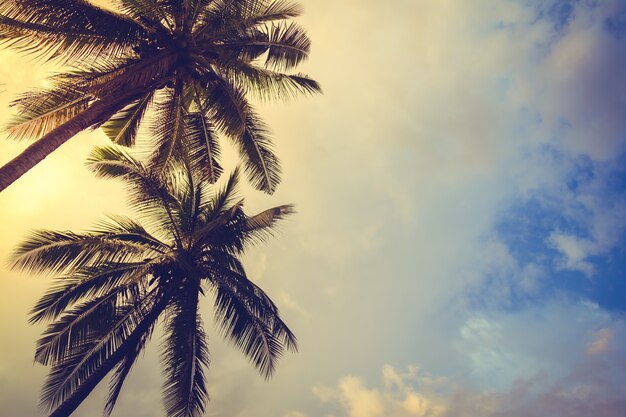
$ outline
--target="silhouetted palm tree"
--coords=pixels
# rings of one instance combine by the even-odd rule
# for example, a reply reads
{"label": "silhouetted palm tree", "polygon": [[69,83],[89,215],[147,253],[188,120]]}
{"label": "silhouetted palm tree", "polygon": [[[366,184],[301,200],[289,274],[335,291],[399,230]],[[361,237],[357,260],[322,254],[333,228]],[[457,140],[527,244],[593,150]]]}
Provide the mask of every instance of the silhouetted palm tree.
{"label": "silhouetted palm tree", "polygon": [[248,177],[257,189],[272,193],[280,179],[279,163],[271,148],[271,138],[246,97],[250,93],[262,99],[287,98],[296,94],[320,92],[318,84],[305,75],[288,73],[308,56],[310,42],[302,28],[287,20],[301,14],[300,5],[284,0],[111,0],[119,12],[103,10],[84,0],[3,0],[0,4],[0,40],[11,47],[70,64],[74,70],[52,77],[50,89],[27,94],[16,101],[20,115],[11,124],[10,133],[12,137],[39,139],[0,170],[0,192],[77,133],[87,128],[100,126],[115,143],[132,146],[143,116],[154,100],[156,109],[155,126],[154,163],[163,166],[180,157],[182,143],[186,141],[198,160],[204,161],[205,178],[214,183],[221,171],[218,161],[219,152],[214,129],[233,139],[243,157]]}
{"label": "silhouetted palm tree", "polygon": [[290,205],[278,206],[251,217],[245,214],[236,195],[237,171],[231,175],[223,189],[209,196],[209,184],[187,165],[180,169],[156,172],[118,148],[108,147],[95,150],[88,163],[99,176],[123,179],[129,187],[131,205],[145,226],[127,217],[112,217],[90,233],[78,234],[69,232],[39,231],[34,233],[15,250],[15,266],[30,271],[59,274],[58,283],[32,309],[31,322],[52,321],[37,344],[36,361],[52,367],[42,392],[42,403],[51,410],[51,416],[69,416],[105,376],[113,370],[105,411],[107,416],[112,410],[124,381],[160,319],[164,323],[165,339],[162,352],[164,382],[163,395],[167,416],[185,417],[202,415],[207,399],[204,371],[209,361],[202,321],[198,309],[200,296],[210,293],[214,301],[215,318],[223,333],[245,354],[264,376],[269,377],[284,349],[296,350],[295,337],[281,319],[277,308],[267,295],[248,279],[239,258],[246,247],[270,235],[277,222],[293,211]]}

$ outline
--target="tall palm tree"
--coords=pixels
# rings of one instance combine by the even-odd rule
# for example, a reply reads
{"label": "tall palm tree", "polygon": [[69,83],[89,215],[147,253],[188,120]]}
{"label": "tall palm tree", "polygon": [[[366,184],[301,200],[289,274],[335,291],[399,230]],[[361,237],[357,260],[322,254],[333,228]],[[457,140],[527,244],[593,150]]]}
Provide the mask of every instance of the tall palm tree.
{"label": "tall palm tree", "polygon": [[132,146],[147,109],[156,107],[153,161],[160,166],[166,166],[181,156],[182,143],[193,149],[197,158],[202,161],[206,180],[214,183],[221,171],[215,130],[232,139],[241,153],[247,176],[257,189],[272,193],[280,179],[279,162],[272,149],[271,137],[247,98],[250,94],[261,99],[289,98],[297,94],[320,92],[320,86],[307,75],[289,73],[309,55],[310,42],[303,28],[288,20],[301,14],[301,6],[288,0],[110,0],[116,11],[104,10],[84,0],[3,0],[0,4],[0,42],[22,51],[69,65],[72,70],[50,78],[51,88],[26,94],[17,100],[18,116],[10,123],[9,132],[11,137],[37,139],[25,151],[0,169],[0,192],[81,130],[100,126],[115,143]]}
{"label": "tall palm tree", "polygon": [[144,225],[127,217],[112,217],[90,233],[36,231],[15,250],[15,266],[27,271],[56,273],[59,277],[57,284],[43,296],[32,310],[31,322],[51,321],[37,345],[36,361],[51,367],[42,395],[42,404],[50,410],[50,417],[69,416],[105,376],[113,371],[104,415],[111,413],[124,381],[159,321],[163,323],[165,341],[162,352],[164,404],[168,417],[202,416],[207,399],[204,371],[210,361],[199,308],[200,296],[211,295],[214,302],[215,319],[222,332],[243,352],[265,377],[271,376],[277,360],[287,349],[296,350],[296,338],[280,318],[278,309],[266,294],[247,277],[239,257],[246,247],[271,235],[277,222],[293,211],[290,205],[276,207],[247,217],[236,194],[238,171],[232,174],[223,188],[212,194],[199,173],[188,165],[165,173],[151,169],[119,148],[108,147],[95,150],[88,163],[99,176],[123,179],[129,188],[131,205]]}

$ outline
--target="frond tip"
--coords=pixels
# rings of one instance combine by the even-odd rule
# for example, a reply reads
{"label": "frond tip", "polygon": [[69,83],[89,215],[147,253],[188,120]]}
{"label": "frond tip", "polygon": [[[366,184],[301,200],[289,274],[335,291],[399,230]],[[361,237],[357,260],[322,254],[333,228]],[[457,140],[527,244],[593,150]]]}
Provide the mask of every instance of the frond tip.
{"label": "frond tip", "polygon": [[281,172],[280,161],[273,151],[272,141],[266,126],[257,118],[251,115],[247,119],[245,125],[245,129],[241,137],[237,140],[244,162],[245,171],[251,184],[257,189],[265,192],[272,195],[280,182],[280,176]]}

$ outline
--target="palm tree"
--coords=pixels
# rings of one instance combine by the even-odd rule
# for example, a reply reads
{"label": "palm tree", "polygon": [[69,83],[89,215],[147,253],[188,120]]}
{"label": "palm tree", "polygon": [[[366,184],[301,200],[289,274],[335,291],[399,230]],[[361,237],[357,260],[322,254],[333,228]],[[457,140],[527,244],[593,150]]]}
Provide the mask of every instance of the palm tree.
{"label": "palm tree", "polygon": [[320,92],[320,86],[306,75],[288,73],[308,57],[310,42],[302,28],[289,20],[301,14],[301,6],[286,0],[111,0],[117,11],[103,10],[84,0],[3,0],[0,4],[0,42],[28,53],[69,65],[72,70],[50,78],[51,88],[26,94],[17,100],[18,116],[10,123],[9,133],[11,137],[37,139],[25,151],[0,169],[0,192],[81,130],[101,126],[114,143],[133,146],[141,122],[149,107],[155,107],[153,163],[163,167],[180,158],[183,142],[202,161],[206,179],[213,183],[221,173],[216,131],[232,139],[242,156],[247,176],[257,189],[272,193],[280,179],[279,161],[273,152],[270,135],[247,98],[249,94],[259,99],[285,99],[301,93]]}
{"label": "palm tree", "polygon": [[242,351],[266,378],[272,375],[278,358],[287,350],[296,350],[296,338],[280,318],[278,308],[261,289],[248,279],[239,257],[246,247],[271,235],[277,222],[293,211],[290,205],[279,206],[250,217],[245,214],[236,195],[238,170],[232,174],[223,188],[210,197],[208,184],[189,164],[165,173],[151,169],[119,148],[108,147],[95,150],[88,163],[99,176],[123,179],[128,186],[131,206],[145,225],[126,217],[112,217],[90,233],[36,231],[16,249],[14,266],[33,272],[51,272],[59,275],[57,284],[43,296],[32,310],[31,322],[51,321],[37,345],[35,361],[52,366],[42,393],[42,405],[46,406],[54,417],[69,416],[105,376],[113,371],[104,415],[111,413],[125,379],[160,320],[163,324],[165,342],[161,357],[164,370],[163,399],[168,416],[187,417],[202,415],[207,399],[204,371],[209,361],[202,320],[198,308],[201,296],[210,295],[214,301],[215,319],[222,332]]}

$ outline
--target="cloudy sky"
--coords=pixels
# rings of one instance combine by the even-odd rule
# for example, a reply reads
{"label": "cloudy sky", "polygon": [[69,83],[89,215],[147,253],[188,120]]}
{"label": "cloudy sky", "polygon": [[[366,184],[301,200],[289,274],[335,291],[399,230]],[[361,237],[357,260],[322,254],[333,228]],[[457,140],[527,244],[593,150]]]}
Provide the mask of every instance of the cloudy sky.
{"label": "cloudy sky", "polygon": [[[626,280],[626,6],[622,0],[303,0],[306,11],[300,19],[313,41],[311,59],[301,69],[321,82],[325,95],[262,106],[262,114],[273,129],[284,170],[284,181],[272,198],[246,188],[246,204],[250,212],[285,203],[295,203],[298,211],[272,242],[252,249],[245,260],[249,275],[271,294],[300,341],[300,352],[284,357],[274,378],[266,383],[239,353],[210,330],[211,361],[209,417],[338,417],[619,416],[626,407]],[[103,133],[80,134],[0,195],[0,335],[0,403],[6,416],[35,416],[45,369],[33,363],[34,342],[43,328],[27,325],[27,311],[50,283],[49,279],[8,270],[7,254],[33,228],[84,230],[108,213],[126,213],[121,184],[92,178],[83,161],[94,145],[106,143]],[[127,383],[114,415],[145,417],[161,414],[157,336]],[[7,103],[20,92],[41,84],[49,68],[2,50],[0,68],[2,120],[11,115]],[[96,416],[102,408],[106,383],[75,412],[76,417]],[[26,144],[1,140],[0,160],[3,164]],[[203,304],[210,318],[210,300]]]}

